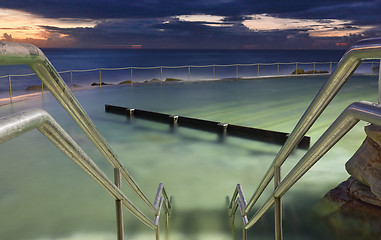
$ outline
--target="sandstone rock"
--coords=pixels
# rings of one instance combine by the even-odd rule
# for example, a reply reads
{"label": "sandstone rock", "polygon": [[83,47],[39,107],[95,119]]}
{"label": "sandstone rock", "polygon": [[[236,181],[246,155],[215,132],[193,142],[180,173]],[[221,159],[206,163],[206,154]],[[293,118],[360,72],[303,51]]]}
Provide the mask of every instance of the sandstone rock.
{"label": "sandstone rock", "polygon": [[144,81],[143,83],[161,83],[161,80],[156,78],[152,78],[154,79]]}
{"label": "sandstone rock", "polygon": [[184,81],[182,79],[172,78],[166,78],[165,82],[177,82]]}
{"label": "sandstone rock", "polygon": [[[371,204],[365,202],[364,196],[370,196],[369,187],[363,184],[352,177],[349,178],[349,179],[327,193],[317,206],[316,211],[320,219],[329,228],[333,238],[331,239],[341,240],[354,239],[358,240],[381,239],[381,207]],[[378,201],[378,199],[373,195],[372,199]],[[361,201],[357,196],[361,196]]]}
{"label": "sandstone rock", "polygon": [[91,84],[91,86],[95,86],[104,85],[113,85],[108,83],[102,82],[100,84],[96,82],[95,82]]}
{"label": "sandstone rock", "polygon": [[30,85],[32,86],[28,86],[26,89],[26,91],[42,91],[42,86],[40,85]]}
{"label": "sandstone rock", "polygon": [[[370,125],[364,128],[368,136],[367,137],[361,146],[346,164],[346,169],[349,174],[359,181],[366,185],[370,187],[370,191],[381,201],[381,148],[379,143],[381,143],[381,128],[373,125]],[[364,192],[361,193],[365,194]]]}
{"label": "sandstone rock", "polygon": [[381,127],[369,125],[364,128],[367,136],[361,146],[346,164],[346,170],[351,176],[348,180],[342,183],[327,193],[321,201],[318,207],[318,214],[335,234],[335,239],[381,239]]}
{"label": "sandstone rock", "polygon": [[378,201],[378,204],[381,204],[381,202],[373,195],[369,194],[369,187],[363,184],[352,177],[345,181],[340,184],[335,188],[331,190],[325,195],[323,199],[330,200],[331,202],[336,204],[338,208],[335,210],[340,210],[342,213],[355,215],[356,216],[381,216],[381,207],[375,205],[367,202],[363,201],[357,197],[361,191],[365,191],[369,199],[373,199],[374,201]]}
{"label": "sandstone rock", "polygon": [[381,200],[379,199],[371,192],[370,187],[357,180],[352,177],[347,180],[349,183],[349,194],[354,197],[364,202],[381,207]]}
{"label": "sandstone rock", "polygon": [[125,80],[127,81],[123,81],[118,84],[130,84],[133,82],[129,80]]}
{"label": "sandstone rock", "polygon": [[305,73],[304,69],[296,69],[296,70],[291,73],[293,74],[305,74]]}

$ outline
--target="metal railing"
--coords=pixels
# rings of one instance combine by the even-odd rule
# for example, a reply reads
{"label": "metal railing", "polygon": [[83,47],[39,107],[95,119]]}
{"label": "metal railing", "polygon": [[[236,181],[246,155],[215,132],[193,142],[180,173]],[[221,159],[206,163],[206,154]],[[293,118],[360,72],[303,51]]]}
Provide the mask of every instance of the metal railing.
{"label": "metal railing", "polygon": [[154,220],[151,220],[140,211],[123,193],[120,188],[120,168],[115,170],[119,172],[114,176],[117,180],[115,185],[106,175],[91,159],[52,117],[45,111],[40,109],[35,109],[19,113],[6,117],[0,118],[0,143],[5,142],[24,133],[34,129],[37,129],[75,163],[101,186],[112,196],[129,210],[134,215],[141,221],[153,229],[158,230],[158,221],[163,204],[164,202],[164,209],[168,220],[169,210],[170,212],[170,204],[162,183],[160,183],[157,192],[154,205],[156,211]]}
{"label": "metal railing", "polygon": [[[80,74],[85,73],[95,72],[98,76],[87,77],[99,82],[92,83],[100,88],[104,85],[115,84],[114,78],[108,83],[104,83],[111,77],[105,77],[105,72],[118,71],[123,72],[123,78],[127,77],[128,81],[123,81],[132,85],[140,82],[140,78],[133,75],[138,70],[161,70],[155,74],[150,75],[153,80],[160,75],[159,79],[155,79],[161,84],[165,83],[167,78],[171,79],[180,80],[187,82],[195,80],[214,80],[225,79],[226,77],[221,78],[216,76],[217,69],[223,74],[231,75],[227,79],[254,79],[268,77],[303,76],[321,74],[330,74],[332,70],[337,64],[337,62],[288,62],[283,63],[279,62],[277,63],[263,63],[241,64],[231,64],[223,65],[219,64],[199,65],[169,66],[137,67],[103,68],[99,68],[76,70],[68,70],[57,72],[63,76],[70,74],[66,81],[72,91],[75,87],[75,81],[73,77],[74,73]],[[0,79],[7,79],[9,87],[9,101],[12,102],[13,98],[12,89],[12,79],[23,77],[30,77],[35,75],[35,73],[29,73],[27,74],[9,74],[0,76]],[[378,66],[379,68],[379,62],[367,61],[363,71],[368,74],[374,74]],[[178,74],[168,72],[166,75],[165,70],[171,70],[184,69],[179,79],[175,78]],[[205,69],[209,69],[201,75],[194,73],[193,69]],[[233,68],[229,71],[221,70],[225,68]],[[43,92],[43,83],[41,83],[41,92]],[[80,84],[85,82],[76,81]],[[143,78],[147,80],[147,76]],[[283,71],[280,70],[283,66]],[[310,69],[305,71],[303,69]]]}
{"label": "metal railing", "polygon": [[[271,164],[262,181],[248,203],[246,201],[240,185],[237,185],[229,205],[233,217],[239,205],[243,221],[243,236],[246,240],[246,231],[250,228],[275,204],[275,239],[279,240],[283,239],[282,223],[282,211],[281,198],[336,142],[360,120],[364,120],[377,125],[381,125],[381,114],[380,105],[366,102],[355,103],[349,106],[312,147],[287,175],[282,181],[280,171],[282,165],[303,137],[327,106],[333,98],[362,62],[367,59],[381,59],[381,38],[362,40],[349,49],[344,55],[338,64],[336,68],[314,99]],[[250,220],[247,220],[247,215],[259,198],[272,179],[274,179],[274,190],[271,196],[254,215]],[[381,92],[379,89],[379,97]]]}
{"label": "metal railing", "polygon": [[[159,213],[156,205],[151,203],[131,176],[118,159],[106,141],[97,129],[83,108],[74,96],[69,88],[40,49],[33,45],[20,43],[4,42],[0,42],[0,65],[28,65],[34,72],[68,113],[84,132],[113,167],[114,171],[115,183],[120,183],[121,176],[133,191],[156,216]],[[116,199],[116,205],[118,220],[118,230],[123,230],[123,223],[121,207],[122,201]],[[151,222],[143,221],[146,225],[151,227],[155,226]],[[166,194],[162,194],[165,199],[165,202],[170,204]],[[119,239],[123,239],[123,233],[118,233]],[[161,193],[166,193],[163,189]]]}

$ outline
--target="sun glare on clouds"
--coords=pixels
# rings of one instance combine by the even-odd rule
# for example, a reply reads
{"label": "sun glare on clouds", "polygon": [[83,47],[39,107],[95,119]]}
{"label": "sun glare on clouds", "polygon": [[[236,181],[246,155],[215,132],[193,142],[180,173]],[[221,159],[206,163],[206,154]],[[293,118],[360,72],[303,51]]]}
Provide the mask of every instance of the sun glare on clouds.
{"label": "sun glare on clouds", "polygon": [[[302,19],[280,18],[268,15],[269,14],[258,14],[249,16],[251,19],[243,21],[243,24],[249,29],[253,31],[264,31],[287,30],[306,30],[311,37],[338,37],[347,36],[351,34],[360,34],[367,30],[371,29],[373,26],[356,26],[351,24],[351,21],[347,21],[334,19],[323,19],[319,20],[311,19]],[[352,26],[349,29],[348,26]]]}

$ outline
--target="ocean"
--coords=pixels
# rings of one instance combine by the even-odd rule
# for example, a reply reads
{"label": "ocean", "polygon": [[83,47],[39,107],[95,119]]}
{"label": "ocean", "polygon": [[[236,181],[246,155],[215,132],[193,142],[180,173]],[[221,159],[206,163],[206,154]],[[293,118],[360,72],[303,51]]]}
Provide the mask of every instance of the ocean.
{"label": "ocean", "polygon": [[[101,81],[110,84],[114,84],[131,80],[131,70],[106,70],[112,68],[169,66],[174,68],[164,68],[161,73],[159,68],[153,69],[133,69],[133,82],[142,82],[157,79],[164,81],[168,78],[174,78],[186,81],[242,77],[263,76],[281,74],[291,74],[296,68],[295,64],[290,63],[300,62],[298,68],[313,70],[313,62],[323,63],[315,65],[317,70],[330,70],[329,62],[337,63],[345,52],[341,50],[159,50],[137,49],[42,49],[45,54],[55,67],[57,71],[79,70],[72,73],[68,72],[60,74],[68,85],[73,84],[84,87],[88,87],[93,83],[99,83],[99,68],[102,68]],[[0,87],[0,99],[9,96],[9,79],[7,75],[29,74],[33,73],[28,66],[0,66]],[[22,95],[29,86],[39,85],[40,81],[34,76],[11,76],[11,88],[14,95]],[[188,68],[187,66],[250,64],[258,63],[283,63],[277,70],[277,65],[261,65],[259,71],[257,66],[239,66],[239,70],[234,66],[217,66],[214,70],[214,77],[212,67],[194,67]],[[94,71],[82,72],[89,69]],[[300,63],[309,63],[304,65]]]}

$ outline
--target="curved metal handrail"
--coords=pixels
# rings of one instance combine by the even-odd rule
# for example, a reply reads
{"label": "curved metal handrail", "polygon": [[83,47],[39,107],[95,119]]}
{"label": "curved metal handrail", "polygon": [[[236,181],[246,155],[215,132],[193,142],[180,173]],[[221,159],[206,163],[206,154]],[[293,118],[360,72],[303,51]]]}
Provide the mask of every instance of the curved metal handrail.
{"label": "curved metal handrail", "polygon": [[295,148],[301,139],[306,133],[340,89],[345,82],[354,72],[364,59],[377,59],[381,58],[381,38],[376,39],[364,40],[359,42],[348,50],[341,59],[331,76],[322,87],[304,114],[275,158],[271,166],[266,173],[256,193],[251,198],[246,207],[245,211],[249,212],[272,178],[274,174],[274,167],[278,167],[283,164],[286,159]]}
{"label": "curved metal handrail", "polygon": [[0,41],[0,65],[18,65],[25,64],[30,66],[30,67],[36,74],[53,95],[69,114],[94,144],[110,163],[115,168],[120,168],[123,177],[127,183],[154,214],[156,211],[155,206],[151,203],[131,176],[121,163],[113,152],[111,148],[92,122],[88,115],[79,103],[72,93],[69,87],[65,83],[53,66],[40,49],[33,45],[29,44],[9,42],[4,42]]}
{"label": "curved metal handrail", "polygon": [[[107,176],[92,160],[80,147],[50,115],[46,111],[39,109],[32,109],[5,117],[0,118],[0,144],[31,130],[37,129],[76,164],[91,177],[116,200],[121,202],[127,209],[141,221],[149,227],[156,230],[156,239],[159,239],[159,218],[163,205],[166,216],[166,225],[168,225],[168,218],[171,208],[169,200],[162,183],[160,183],[158,189],[155,200],[155,215],[154,220],[152,220],[139,210],[126,196],[121,190],[119,184],[114,184]],[[123,239],[123,227],[118,225],[118,239]]]}
{"label": "curved metal handrail", "polygon": [[320,159],[350,130],[361,120],[380,126],[381,126],[381,106],[371,102],[362,101],[362,102],[351,103],[332,124],[304,156],[300,160],[275,189],[272,196],[268,199],[247,224],[245,224],[245,229],[248,229],[254,225],[260,218],[274,203],[276,198],[281,198],[304,174]]}
{"label": "curved metal handrail", "polygon": [[121,200],[124,206],[128,208],[132,214],[133,214],[144,223],[153,229],[157,229],[157,225],[141,212],[121,191],[114,183],[112,183],[106,175],[90,158],[79,146],[46,111],[39,109],[33,109],[5,117],[0,118],[0,144],[33,129],[37,129],[56,146],[71,159],[109,193],[117,200]]}
{"label": "curved metal handrail", "polygon": [[[244,211],[246,214],[250,211],[272,179],[274,178],[274,188],[278,190],[278,195],[273,195],[257,213],[255,217],[251,219],[247,225],[245,225],[245,229],[250,228],[260,217],[264,213],[275,203],[276,221],[276,239],[282,239],[281,220],[281,204],[280,199],[283,194],[279,194],[283,182],[280,178],[280,167],[296,147],[302,138],[314,123],[344,84],[350,77],[364,60],[371,59],[381,59],[381,38],[374,38],[360,41],[349,49],[343,56],[328,80],[327,80],[314,99],[297,124],[285,143],[276,156],[258,187],[247,204]],[[238,194],[234,193],[229,206],[233,206]]]}

